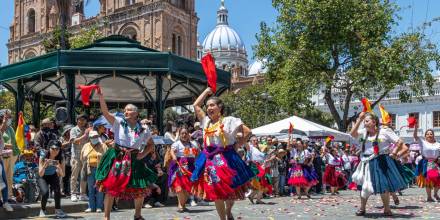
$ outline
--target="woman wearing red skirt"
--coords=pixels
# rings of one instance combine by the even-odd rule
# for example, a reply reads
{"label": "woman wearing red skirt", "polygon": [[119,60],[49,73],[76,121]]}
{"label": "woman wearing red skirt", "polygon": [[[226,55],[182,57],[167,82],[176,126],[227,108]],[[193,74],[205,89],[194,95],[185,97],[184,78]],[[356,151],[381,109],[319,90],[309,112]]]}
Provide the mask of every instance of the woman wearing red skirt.
{"label": "woman wearing red skirt", "polygon": [[342,171],[342,166],[343,162],[341,157],[339,157],[338,153],[336,148],[331,148],[328,151],[325,147],[324,149],[324,153],[323,158],[325,158],[327,163],[327,164],[323,177],[323,183],[331,187],[331,195],[335,195],[338,191],[338,189],[344,187],[347,181],[345,176],[343,172]]}
{"label": "woman wearing red skirt", "polygon": [[193,186],[192,182],[190,180],[191,175],[194,169],[195,158],[199,152],[196,144],[190,141],[190,136],[186,128],[182,128],[180,131],[180,140],[174,143],[171,147],[170,153],[173,160],[170,164],[168,172],[168,185],[171,191],[177,194],[178,200],[178,212],[183,212],[188,211],[185,205]]}

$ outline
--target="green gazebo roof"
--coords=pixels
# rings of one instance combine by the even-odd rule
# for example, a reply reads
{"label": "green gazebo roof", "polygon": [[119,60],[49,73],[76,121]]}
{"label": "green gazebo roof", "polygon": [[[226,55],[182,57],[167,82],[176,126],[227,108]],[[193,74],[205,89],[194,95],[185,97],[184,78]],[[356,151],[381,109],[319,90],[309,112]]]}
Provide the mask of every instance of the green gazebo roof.
{"label": "green gazebo roof", "polygon": [[[194,98],[207,86],[206,79],[201,63],[167,52],[161,52],[143,46],[138,42],[122,36],[114,35],[98,40],[92,44],[82,48],[70,50],[58,50],[50,53],[5,66],[0,68],[0,81],[9,89],[17,89],[19,79],[24,85],[25,95],[30,93],[42,95],[43,100],[54,101],[66,100],[66,85],[65,74],[75,74],[75,85],[99,83],[109,103],[149,103],[156,102],[159,96],[163,98],[164,106],[181,105],[191,104]],[[218,94],[230,88],[231,73],[218,69],[217,85]],[[162,84],[162,94],[156,95],[157,76],[161,76]],[[80,100],[79,91],[75,90],[76,102]],[[98,101],[96,97],[91,99],[92,103]]]}

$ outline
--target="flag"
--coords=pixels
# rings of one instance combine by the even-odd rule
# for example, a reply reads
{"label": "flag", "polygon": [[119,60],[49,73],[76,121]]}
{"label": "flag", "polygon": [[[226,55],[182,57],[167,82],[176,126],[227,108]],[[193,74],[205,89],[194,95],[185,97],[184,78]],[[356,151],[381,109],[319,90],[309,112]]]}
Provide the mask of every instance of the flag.
{"label": "flag", "polygon": [[391,120],[392,120],[389,114],[385,109],[383,106],[383,104],[382,106],[380,103],[379,108],[381,115],[382,120],[382,124],[391,124]]}
{"label": "flag", "polygon": [[15,135],[17,147],[19,148],[20,152],[24,152],[25,146],[25,130],[24,132],[25,123],[22,112],[19,113],[18,123]]}
{"label": "flag", "polygon": [[372,112],[371,105],[370,101],[366,98],[362,98],[361,102],[362,102],[364,109],[363,107],[363,112]]}
{"label": "flag", "polygon": [[329,142],[334,140],[334,136],[329,136],[325,139],[325,143],[329,143]]}
{"label": "flag", "polygon": [[289,124],[289,131],[288,129],[289,134],[292,134],[294,129],[294,127],[292,123],[290,121]]}
{"label": "flag", "polygon": [[216,86],[217,76],[215,63],[214,59],[210,53],[208,53],[201,59],[201,63],[207,79],[208,85],[215,94],[216,91]]}
{"label": "flag", "polygon": [[408,123],[408,127],[410,128],[414,128],[417,122],[417,119],[415,117],[411,116],[412,117],[407,118]]}
{"label": "flag", "polygon": [[85,85],[80,85],[76,88],[80,89],[81,97],[81,98],[83,105],[88,106],[90,105],[89,98],[90,100],[90,96],[93,90],[95,90],[95,89],[99,91],[100,87],[98,85],[94,84],[92,85],[87,86]]}

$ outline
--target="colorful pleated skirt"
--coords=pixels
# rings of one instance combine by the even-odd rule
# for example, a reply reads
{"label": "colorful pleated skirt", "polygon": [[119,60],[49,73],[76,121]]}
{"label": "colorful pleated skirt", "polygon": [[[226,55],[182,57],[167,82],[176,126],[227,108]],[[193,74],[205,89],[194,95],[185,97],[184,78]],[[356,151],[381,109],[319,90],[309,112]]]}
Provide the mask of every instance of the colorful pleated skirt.
{"label": "colorful pleated skirt", "polygon": [[318,176],[314,168],[303,164],[294,164],[294,166],[293,167],[289,169],[289,175],[288,184],[292,186],[301,187],[310,187],[316,185],[318,182]]}
{"label": "colorful pleated skirt", "polygon": [[136,158],[138,151],[129,151],[123,148],[115,147],[107,150],[101,159],[96,172],[97,188],[101,191],[115,197],[128,200],[136,198],[148,196],[151,191],[150,186],[156,182],[158,176],[151,170],[150,170],[142,160],[137,160]]}
{"label": "colorful pleated skirt", "polygon": [[340,166],[328,165],[327,164],[323,177],[323,183],[328,185],[329,186],[333,187],[342,188],[346,185],[347,181],[345,174],[340,170]]}
{"label": "colorful pleated skirt", "polygon": [[211,201],[220,200],[232,200],[244,198],[244,194],[247,189],[248,183],[255,175],[251,169],[240,157],[236,152],[232,144],[226,147],[220,146],[207,146],[199,155],[195,163],[195,168],[190,180],[193,182],[192,194],[200,198]]}
{"label": "colorful pleated skirt", "polygon": [[179,157],[181,158],[177,158],[178,163],[175,161],[171,161],[170,164],[168,171],[168,185],[171,191],[175,193],[178,193],[183,191],[183,190],[189,193],[191,193],[193,185],[193,183],[190,179],[192,174],[195,168],[194,163],[195,163],[195,159],[194,158],[184,157]]}

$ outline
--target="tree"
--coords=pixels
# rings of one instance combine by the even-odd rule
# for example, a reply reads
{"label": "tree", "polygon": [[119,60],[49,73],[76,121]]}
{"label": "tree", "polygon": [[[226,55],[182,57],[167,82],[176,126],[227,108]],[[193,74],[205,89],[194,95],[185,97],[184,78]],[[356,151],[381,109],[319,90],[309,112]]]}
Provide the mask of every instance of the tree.
{"label": "tree", "polygon": [[[62,30],[61,26],[56,26],[52,32],[51,32],[49,37],[48,37],[43,40],[43,45],[47,53],[51,52],[58,49],[69,49],[71,48],[70,44],[69,39],[72,35],[67,31],[69,30]],[[64,44],[62,48],[61,45]],[[60,42],[64,41],[64,43]]]}
{"label": "tree", "polygon": [[87,29],[81,29],[81,31],[70,39],[71,47],[73,49],[83,47],[91,44],[95,41],[103,37],[103,36],[102,32],[98,30],[97,26],[92,26],[91,28]]}
{"label": "tree", "polygon": [[[274,93],[282,106],[291,109],[297,107],[306,108],[313,104],[309,98],[321,92],[340,131],[346,131],[349,121],[348,112],[350,108],[350,103],[353,98],[368,97],[373,100],[373,107],[384,98],[395,88],[401,88],[399,92],[401,101],[409,101],[412,94],[419,98],[427,93],[432,94],[432,87],[434,80],[431,74],[430,64],[438,68],[439,55],[435,47],[420,30],[415,32],[398,34],[393,33],[392,29],[397,23],[397,17],[398,7],[387,0],[330,0],[326,1],[308,0],[273,0],[273,5],[279,13],[276,25],[270,28],[266,23],[261,23],[261,33],[257,36],[258,44],[255,48],[257,58],[268,60],[268,79],[270,83],[269,90]],[[428,91],[421,89],[425,85]]]}

